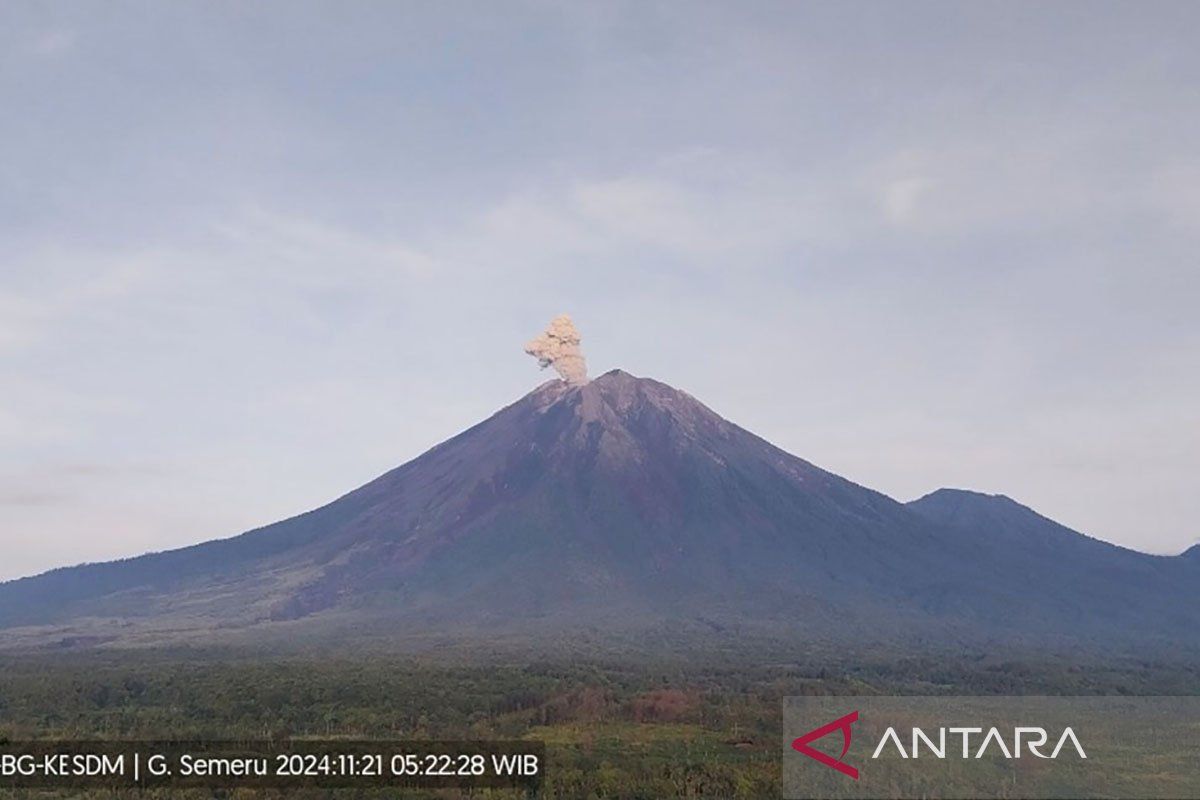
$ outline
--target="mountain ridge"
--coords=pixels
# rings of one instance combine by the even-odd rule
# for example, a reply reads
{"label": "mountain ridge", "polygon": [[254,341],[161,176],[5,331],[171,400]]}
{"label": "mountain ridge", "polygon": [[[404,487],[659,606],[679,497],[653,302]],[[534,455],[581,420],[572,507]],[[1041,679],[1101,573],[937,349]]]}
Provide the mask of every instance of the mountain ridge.
{"label": "mountain ridge", "polygon": [[382,619],[395,630],[632,628],[696,622],[723,627],[752,624],[788,637],[887,637],[902,631],[916,636],[979,639],[1067,636],[1170,640],[1180,626],[1199,625],[1197,580],[1181,565],[1080,535],[1005,497],[941,489],[906,505],[800,459],[716,414],[692,395],[615,369],[582,386],[549,381],[470,428],[324,506],[238,536],[116,562],[66,568],[0,585],[0,629],[36,630],[42,639],[86,620],[121,641],[127,628],[167,636],[327,620]]}

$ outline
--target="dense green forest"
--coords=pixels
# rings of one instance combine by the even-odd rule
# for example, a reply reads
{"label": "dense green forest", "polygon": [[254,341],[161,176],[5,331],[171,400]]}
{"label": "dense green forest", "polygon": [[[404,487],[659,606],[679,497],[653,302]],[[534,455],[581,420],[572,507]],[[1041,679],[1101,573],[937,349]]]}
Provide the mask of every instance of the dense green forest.
{"label": "dense green forest", "polygon": [[[780,794],[781,702],[788,695],[815,694],[1200,694],[1200,666],[1130,658],[1090,662],[1061,657],[975,654],[912,656],[887,652],[840,661],[829,654],[708,652],[670,658],[545,657],[440,655],[409,656],[330,654],[249,655],[201,651],[64,653],[52,656],[0,657],[0,739],[272,739],[324,737],[404,739],[526,739],[546,742],[549,762],[542,798],[776,797]],[[512,790],[412,792],[405,797],[523,797]],[[395,792],[303,790],[291,797],[396,797]],[[172,797],[272,797],[278,792],[174,791]],[[8,796],[19,798],[66,796],[44,791],[8,790]],[[93,792],[96,797],[155,797],[167,794]]]}

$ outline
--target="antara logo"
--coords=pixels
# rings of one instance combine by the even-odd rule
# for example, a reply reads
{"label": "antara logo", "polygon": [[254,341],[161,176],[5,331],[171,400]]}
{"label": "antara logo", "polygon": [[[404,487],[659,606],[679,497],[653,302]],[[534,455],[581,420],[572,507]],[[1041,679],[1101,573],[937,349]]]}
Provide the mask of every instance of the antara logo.
{"label": "antara logo", "polygon": [[[851,726],[859,719],[859,711],[854,711],[849,714],[811,731],[795,739],[792,743],[793,749],[855,780],[859,779],[859,770],[842,761],[851,746],[852,733]],[[843,744],[841,755],[836,759],[809,746],[809,744],[828,735],[837,730],[841,730],[843,734]]]}
{"label": "antara logo", "polygon": [[[1039,749],[1047,744],[1049,735],[1045,728],[1037,727],[1016,727],[1012,736],[1013,746],[1011,751],[999,729],[991,726],[985,734],[982,727],[939,727],[936,742],[922,728],[912,728],[911,750],[906,750],[895,729],[889,726],[871,757],[876,760],[884,750],[886,745],[891,742],[902,758],[920,758],[919,746],[922,741],[926,749],[933,757],[943,759],[947,757],[947,733],[952,737],[960,737],[962,758],[981,758],[994,741],[997,750],[1007,759],[1020,758],[1022,753],[1022,737],[1025,736],[1024,744],[1030,754],[1043,759],[1056,759],[1068,741],[1081,759],[1086,759],[1087,755],[1071,727],[1065,728],[1052,752],[1047,755]],[[981,742],[972,757],[971,734],[983,734]]]}
{"label": "antara logo", "polygon": [[[961,739],[961,754],[964,759],[980,759],[993,743],[996,751],[1008,759],[1021,757],[1023,748],[1037,758],[1056,759],[1068,743],[1082,760],[1088,757],[1071,727],[1064,729],[1051,753],[1047,755],[1042,749],[1050,740],[1046,729],[1039,727],[1016,727],[1010,737],[1005,738],[997,727],[984,728],[980,727],[938,727],[936,736],[930,736],[923,728],[911,728],[911,750],[906,748],[895,728],[888,727],[872,753],[871,759],[878,759],[890,743],[902,758],[920,758],[922,742],[928,755],[940,759],[947,759],[947,752],[956,753],[959,749],[949,750],[947,736]],[[792,748],[810,758],[855,780],[859,779],[860,771],[843,760],[850,749],[852,738],[852,725],[859,720],[859,711],[854,711],[842,717],[808,732],[792,741]],[[844,739],[840,755],[835,758],[810,746],[814,742],[840,730]],[[977,749],[973,749],[971,739],[973,734],[981,735]],[[1013,742],[1011,751],[1007,741]]]}

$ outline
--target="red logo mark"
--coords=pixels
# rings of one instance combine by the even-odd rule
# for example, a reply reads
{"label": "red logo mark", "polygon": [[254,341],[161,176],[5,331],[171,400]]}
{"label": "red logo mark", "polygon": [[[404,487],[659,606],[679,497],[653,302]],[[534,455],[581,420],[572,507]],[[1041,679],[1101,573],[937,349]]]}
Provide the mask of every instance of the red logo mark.
{"label": "red logo mark", "polygon": [[[859,712],[855,711],[821,727],[815,729],[794,740],[792,744],[793,749],[817,761],[850,777],[855,780],[859,780],[859,771],[854,767],[847,764],[842,761],[849,749],[852,735],[851,725],[859,719]],[[809,746],[811,742],[818,740],[839,729],[843,732],[844,742],[840,757],[836,759]]]}

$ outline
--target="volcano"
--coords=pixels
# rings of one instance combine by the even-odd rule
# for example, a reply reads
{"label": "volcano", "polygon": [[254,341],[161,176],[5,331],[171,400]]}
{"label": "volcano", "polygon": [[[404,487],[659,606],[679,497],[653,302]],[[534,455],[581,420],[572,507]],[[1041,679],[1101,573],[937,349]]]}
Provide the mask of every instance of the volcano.
{"label": "volcano", "polygon": [[906,505],[799,459],[721,417],[692,397],[659,382],[614,370],[582,386],[552,380],[476,426],[320,509],[232,538],[111,563],[82,565],[0,585],[0,639],[41,640],[92,632],[97,642],[287,628],[291,637],[362,624],[397,634],[435,630],[473,638],[586,630],[638,632],[678,628],[716,635],[748,631],[788,639],[1042,641],[1047,639],[1112,643],[1200,644],[1200,563],[1195,558],[1151,556],[1104,543],[1058,525],[1007,498],[945,489]]}

